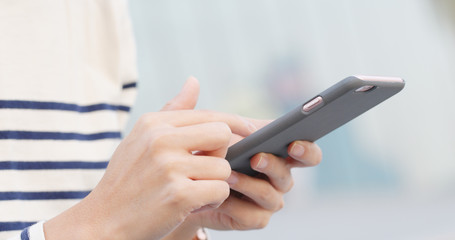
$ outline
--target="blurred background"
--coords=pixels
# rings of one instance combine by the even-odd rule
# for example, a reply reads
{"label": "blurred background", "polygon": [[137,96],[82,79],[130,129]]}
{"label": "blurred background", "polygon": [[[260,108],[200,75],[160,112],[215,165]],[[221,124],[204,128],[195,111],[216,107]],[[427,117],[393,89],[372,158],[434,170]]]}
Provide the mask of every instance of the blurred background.
{"label": "blurred background", "polygon": [[187,77],[196,76],[201,82],[201,96],[197,108],[229,112],[257,118],[276,118],[345,77],[358,74],[403,77],[407,85],[402,92],[360,117],[318,141],[325,155],[320,166],[309,169],[297,169],[293,172],[296,180],[295,188],[286,196],[286,207],[274,216],[266,229],[241,232],[211,232],[214,239],[455,239],[455,1],[447,0],[259,0],[201,1],[151,0],[130,0],[130,7],[137,44],[140,79],[139,94],[127,132],[142,113],[158,111],[165,102],[177,94]]}

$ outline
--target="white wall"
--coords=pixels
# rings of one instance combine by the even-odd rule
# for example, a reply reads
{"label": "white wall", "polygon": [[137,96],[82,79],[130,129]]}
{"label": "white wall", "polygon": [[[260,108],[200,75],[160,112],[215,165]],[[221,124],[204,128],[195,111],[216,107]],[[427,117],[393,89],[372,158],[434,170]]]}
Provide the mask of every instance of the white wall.
{"label": "white wall", "polygon": [[[288,206],[274,218],[267,229],[253,232],[213,233],[215,239],[275,239],[283,232],[298,239],[364,239],[369,235],[369,239],[429,239],[454,233],[455,193],[455,87],[455,40],[450,19],[439,15],[452,13],[434,7],[441,1],[419,0],[331,0],[239,0],[223,1],[129,0],[137,40],[140,78],[139,95],[129,128],[142,113],[157,110],[178,91],[187,77],[191,75],[198,77],[201,83],[201,96],[198,108],[233,112],[255,117],[277,117],[287,109],[312,96],[344,77],[355,74],[401,76],[408,82],[403,92],[320,141],[324,154],[323,164],[315,168],[295,171],[297,183],[293,191],[286,197]],[[368,232],[375,232],[372,237]]]}

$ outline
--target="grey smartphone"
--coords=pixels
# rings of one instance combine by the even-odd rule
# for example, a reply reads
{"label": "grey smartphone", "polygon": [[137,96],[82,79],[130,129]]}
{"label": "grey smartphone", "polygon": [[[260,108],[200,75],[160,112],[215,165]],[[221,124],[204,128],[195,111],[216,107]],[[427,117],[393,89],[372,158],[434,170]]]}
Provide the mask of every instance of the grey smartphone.
{"label": "grey smartphone", "polygon": [[226,158],[229,162],[233,170],[239,172],[252,176],[258,174],[250,166],[250,158],[256,154],[262,152],[271,153],[284,158],[288,156],[287,151],[288,145],[296,140],[305,140],[313,142],[346,123],[394,95],[403,89],[405,84],[404,79],[393,77],[363,76],[350,76],[332,86],[318,95],[305,102],[283,116],[275,120],[261,129],[233,145],[228,150]]}

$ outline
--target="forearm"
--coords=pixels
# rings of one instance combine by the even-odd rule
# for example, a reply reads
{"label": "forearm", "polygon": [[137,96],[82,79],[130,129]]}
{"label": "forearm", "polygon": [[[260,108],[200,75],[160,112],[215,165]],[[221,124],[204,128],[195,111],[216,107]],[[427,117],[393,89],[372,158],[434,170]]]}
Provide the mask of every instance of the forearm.
{"label": "forearm", "polygon": [[70,240],[75,239],[104,239],[102,233],[104,232],[98,229],[97,228],[97,221],[95,216],[96,214],[96,209],[90,210],[89,204],[88,204],[83,200],[71,208],[67,210],[55,217],[45,222],[43,226],[44,234],[46,240],[63,239]]}

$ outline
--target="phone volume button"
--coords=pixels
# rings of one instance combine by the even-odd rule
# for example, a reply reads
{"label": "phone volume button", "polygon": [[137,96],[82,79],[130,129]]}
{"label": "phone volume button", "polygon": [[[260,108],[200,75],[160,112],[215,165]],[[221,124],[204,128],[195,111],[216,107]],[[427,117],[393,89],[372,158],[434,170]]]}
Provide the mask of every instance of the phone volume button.
{"label": "phone volume button", "polygon": [[323,101],[322,97],[320,96],[318,96],[303,105],[302,110],[305,112],[309,112],[313,109],[320,105]]}

